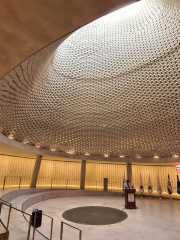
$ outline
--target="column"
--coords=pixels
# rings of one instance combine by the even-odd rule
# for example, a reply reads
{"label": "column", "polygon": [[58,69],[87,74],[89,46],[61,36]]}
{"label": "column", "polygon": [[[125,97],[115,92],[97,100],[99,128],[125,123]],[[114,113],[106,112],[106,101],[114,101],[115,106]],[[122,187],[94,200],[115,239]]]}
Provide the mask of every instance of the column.
{"label": "column", "polygon": [[132,164],[131,163],[127,163],[126,166],[127,174],[127,178],[131,184],[132,169]]}
{"label": "column", "polygon": [[86,161],[84,160],[82,160],[81,165],[81,169],[80,184],[80,189],[85,189],[85,180],[86,166]]}
{"label": "column", "polygon": [[42,157],[42,155],[37,155],[36,157],[36,161],[34,167],[33,173],[31,181],[30,188],[36,188],[37,181],[40,168]]}

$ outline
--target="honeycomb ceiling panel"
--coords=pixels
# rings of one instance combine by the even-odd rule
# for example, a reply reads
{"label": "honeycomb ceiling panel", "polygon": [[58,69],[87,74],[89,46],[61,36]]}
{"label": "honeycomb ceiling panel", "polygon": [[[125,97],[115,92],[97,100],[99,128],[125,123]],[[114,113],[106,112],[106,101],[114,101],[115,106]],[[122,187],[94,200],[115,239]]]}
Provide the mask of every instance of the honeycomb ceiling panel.
{"label": "honeycomb ceiling panel", "polygon": [[0,81],[0,132],[11,139],[40,148],[49,149],[53,151],[100,156],[112,156],[117,157],[121,156],[142,157],[169,157],[180,154],[180,23],[179,16],[180,12],[176,5],[169,4],[168,0],[161,1],[155,0],[144,0],[105,16],[81,28],[64,40],[60,40],[38,52],[18,66]]}

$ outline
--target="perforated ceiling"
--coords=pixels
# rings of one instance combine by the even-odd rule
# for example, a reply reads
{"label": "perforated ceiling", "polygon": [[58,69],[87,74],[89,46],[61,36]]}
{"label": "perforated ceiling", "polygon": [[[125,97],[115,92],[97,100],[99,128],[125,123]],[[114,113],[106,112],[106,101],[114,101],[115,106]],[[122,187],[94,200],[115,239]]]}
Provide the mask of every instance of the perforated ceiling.
{"label": "perforated ceiling", "polygon": [[167,157],[180,154],[180,26],[179,9],[158,0],[143,0],[121,11],[108,15],[93,22],[76,31],[63,42],[59,41],[42,50],[18,66],[0,81],[0,102],[1,106],[0,121],[0,129],[3,134],[18,141],[34,146],[58,151],[83,154],[87,155],[152,157],[154,156]]}

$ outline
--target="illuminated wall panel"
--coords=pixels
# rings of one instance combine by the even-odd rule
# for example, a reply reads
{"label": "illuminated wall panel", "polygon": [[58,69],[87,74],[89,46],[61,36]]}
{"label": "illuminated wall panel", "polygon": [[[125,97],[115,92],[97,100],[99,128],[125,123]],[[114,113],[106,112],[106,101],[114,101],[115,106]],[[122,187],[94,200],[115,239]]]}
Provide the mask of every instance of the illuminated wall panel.
{"label": "illuminated wall panel", "polygon": [[80,186],[80,181],[81,163],[79,162],[62,161],[42,160],[39,174],[38,176],[37,187],[41,188],[44,187],[61,188],[78,189]]}
{"label": "illuminated wall panel", "polygon": [[7,187],[18,187],[20,183],[21,184],[21,188],[25,187],[25,188],[30,186],[30,183],[34,167],[35,161],[35,159],[29,158],[20,157],[4,155],[0,155],[0,187],[2,188],[4,180],[4,177],[6,177],[5,186]]}
{"label": "illuminated wall panel", "polygon": [[108,190],[111,191],[122,191],[123,181],[124,173],[126,176],[126,165],[115,164],[105,163],[87,163],[86,166],[86,174],[85,189],[88,190],[99,190],[99,191],[103,190],[103,180],[104,178],[108,178]]}
{"label": "illuminated wall panel", "polygon": [[[157,174],[159,174],[160,181],[163,193],[163,196],[168,196],[167,191],[168,174],[169,174],[171,183],[173,190],[174,193],[173,192],[172,197],[176,198],[180,198],[178,194],[175,194],[177,191],[177,172],[175,166],[162,166],[164,165],[158,166],[138,165],[132,165],[132,171],[134,179],[135,185],[135,187],[137,191],[137,193],[139,193],[140,179],[140,173],[141,173],[143,181],[143,185],[145,190],[145,193],[143,194],[148,194],[148,187],[149,175],[150,173],[151,180],[153,187],[153,195],[159,196],[159,194],[157,192]],[[179,176],[180,178],[180,173]]]}

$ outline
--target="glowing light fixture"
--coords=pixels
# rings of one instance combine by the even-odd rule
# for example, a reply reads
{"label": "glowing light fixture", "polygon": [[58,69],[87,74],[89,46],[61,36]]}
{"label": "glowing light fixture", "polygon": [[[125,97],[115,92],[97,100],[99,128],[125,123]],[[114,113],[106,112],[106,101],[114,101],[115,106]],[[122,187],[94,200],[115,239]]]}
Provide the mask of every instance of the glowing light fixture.
{"label": "glowing light fixture", "polygon": [[72,154],[76,154],[72,151],[68,151],[65,153]]}
{"label": "glowing light fixture", "polygon": [[56,151],[56,148],[53,148],[52,146],[51,151]]}
{"label": "glowing light fixture", "polygon": [[9,135],[8,138],[10,139],[14,139],[14,136],[13,135]]}
{"label": "glowing light fixture", "polygon": [[120,155],[119,157],[121,158],[125,158],[125,155]]}
{"label": "glowing light fixture", "polygon": [[89,153],[85,153],[84,155],[89,156],[90,154]]}
{"label": "glowing light fixture", "polygon": [[108,157],[110,155],[108,154],[104,154],[104,157]]}

